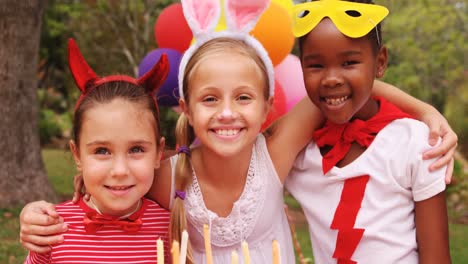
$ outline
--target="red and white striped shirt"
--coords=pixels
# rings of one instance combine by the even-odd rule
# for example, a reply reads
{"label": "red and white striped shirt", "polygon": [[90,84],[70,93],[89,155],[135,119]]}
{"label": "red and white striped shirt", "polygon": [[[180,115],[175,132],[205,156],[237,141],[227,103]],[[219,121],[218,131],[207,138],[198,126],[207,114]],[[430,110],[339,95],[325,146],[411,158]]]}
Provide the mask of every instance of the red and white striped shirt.
{"label": "red and white striped shirt", "polygon": [[143,202],[141,207],[137,213],[141,213],[142,224],[139,231],[130,233],[114,225],[106,225],[93,234],[87,233],[83,221],[85,214],[91,210],[82,200],[77,205],[70,201],[55,206],[57,211],[63,218],[68,227],[68,231],[64,234],[64,243],[53,245],[51,252],[44,254],[30,252],[25,262],[26,264],[39,263],[153,263],[157,263],[157,258],[156,241],[160,238],[164,241],[165,263],[170,263],[169,254],[168,230],[170,221],[170,212],[160,206],[156,203],[143,197]]}

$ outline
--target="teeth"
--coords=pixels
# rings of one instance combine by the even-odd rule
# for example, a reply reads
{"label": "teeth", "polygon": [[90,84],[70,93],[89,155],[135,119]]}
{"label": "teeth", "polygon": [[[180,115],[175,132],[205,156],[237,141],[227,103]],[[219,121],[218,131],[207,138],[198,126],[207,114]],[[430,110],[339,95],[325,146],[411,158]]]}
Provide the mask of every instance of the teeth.
{"label": "teeth", "polygon": [[122,187],[109,186],[110,189],[115,190],[125,190],[129,188],[128,186]]}
{"label": "teeth", "polygon": [[228,129],[226,130],[215,130],[218,135],[227,136],[231,136],[235,135],[239,133],[239,130],[237,129]]}
{"label": "teeth", "polygon": [[343,96],[345,97],[337,98],[325,98],[326,103],[330,105],[338,105],[342,103],[349,98],[347,97],[349,96]]}

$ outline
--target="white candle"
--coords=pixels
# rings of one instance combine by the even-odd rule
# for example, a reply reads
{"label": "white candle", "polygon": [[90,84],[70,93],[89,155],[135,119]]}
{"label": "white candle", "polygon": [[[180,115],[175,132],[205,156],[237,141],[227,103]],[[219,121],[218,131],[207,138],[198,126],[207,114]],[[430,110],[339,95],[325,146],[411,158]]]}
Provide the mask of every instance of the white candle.
{"label": "white candle", "polygon": [[172,254],[172,264],[179,264],[179,242],[177,241],[173,241],[171,252]]}
{"label": "white candle", "polygon": [[207,264],[213,264],[212,254],[211,249],[211,245],[209,229],[208,225],[204,224],[204,240],[205,244],[206,258]]}
{"label": "white candle", "polygon": [[237,252],[236,251],[232,251],[231,256],[231,264],[238,264],[239,261]]}
{"label": "white candle", "polygon": [[273,256],[273,264],[280,264],[280,246],[278,241],[277,240],[273,240],[272,244]]}
{"label": "white candle", "polygon": [[246,264],[250,264],[250,256],[249,252],[248,243],[245,241],[243,241],[242,244],[242,250],[244,259],[244,263]]}
{"label": "white candle", "polygon": [[188,234],[186,230],[185,229],[182,233],[181,242],[180,257],[180,261],[179,259],[180,264],[184,264],[186,263],[187,249],[188,238]]}
{"label": "white candle", "polygon": [[163,242],[159,237],[156,244],[157,244],[157,263],[164,263],[164,251]]}

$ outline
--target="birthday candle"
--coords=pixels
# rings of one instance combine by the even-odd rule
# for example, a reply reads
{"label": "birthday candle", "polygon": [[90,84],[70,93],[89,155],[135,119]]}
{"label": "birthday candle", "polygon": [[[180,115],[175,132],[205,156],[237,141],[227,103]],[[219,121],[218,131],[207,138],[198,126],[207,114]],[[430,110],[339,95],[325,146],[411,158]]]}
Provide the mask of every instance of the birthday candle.
{"label": "birthday candle", "polygon": [[208,225],[204,224],[204,237],[206,256],[207,264],[213,264],[212,254],[211,249],[211,245],[209,229]]}
{"label": "birthday candle", "polygon": [[231,256],[231,264],[238,264],[239,258],[238,260],[238,255],[236,251],[232,251]]}
{"label": "birthday candle", "polygon": [[244,263],[246,264],[250,264],[250,257],[248,245],[246,241],[243,241],[242,244],[242,250],[244,259]]}
{"label": "birthday candle", "polygon": [[177,241],[173,241],[171,252],[172,254],[172,264],[179,264],[179,242]]}
{"label": "birthday candle", "polygon": [[157,244],[157,263],[164,263],[164,253],[163,242],[159,237],[156,244]]}
{"label": "birthday candle", "polygon": [[272,244],[273,256],[273,264],[280,264],[280,246],[278,241],[277,240],[273,240]]}
{"label": "birthday candle", "polygon": [[185,229],[182,233],[181,243],[180,256],[180,261],[179,259],[180,264],[185,264],[186,262],[187,248],[188,238],[188,234],[186,230]]}

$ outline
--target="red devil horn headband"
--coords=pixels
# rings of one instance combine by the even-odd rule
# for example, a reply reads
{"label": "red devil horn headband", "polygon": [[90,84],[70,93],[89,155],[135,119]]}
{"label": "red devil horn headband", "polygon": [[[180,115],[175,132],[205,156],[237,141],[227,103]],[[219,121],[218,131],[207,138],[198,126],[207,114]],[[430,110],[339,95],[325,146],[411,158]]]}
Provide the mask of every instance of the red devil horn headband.
{"label": "red devil horn headband", "polygon": [[78,106],[86,94],[93,88],[108,82],[121,81],[130,83],[144,87],[146,91],[154,97],[156,92],[164,82],[169,72],[169,65],[167,55],[163,54],[157,63],[153,67],[153,68],[141,77],[137,79],[126,75],[115,75],[102,77],[98,77],[84,59],[76,43],[73,39],[69,39],[68,44],[68,51],[69,67],[76,84],[81,91],[81,95],[76,105],[76,108]]}

